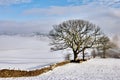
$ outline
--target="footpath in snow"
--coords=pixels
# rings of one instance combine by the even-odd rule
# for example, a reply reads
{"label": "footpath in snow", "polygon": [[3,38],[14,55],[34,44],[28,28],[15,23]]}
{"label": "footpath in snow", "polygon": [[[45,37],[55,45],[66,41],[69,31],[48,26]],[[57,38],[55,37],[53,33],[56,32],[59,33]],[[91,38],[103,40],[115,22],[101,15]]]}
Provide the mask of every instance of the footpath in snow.
{"label": "footpath in snow", "polygon": [[58,67],[53,70],[38,76],[34,77],[30,77],[14,78],[0,78],[0,80],[120,80],[120,59],[92,59],[86,62],[80,63],[82,64],[76,63],[70,63],[60,67]]}

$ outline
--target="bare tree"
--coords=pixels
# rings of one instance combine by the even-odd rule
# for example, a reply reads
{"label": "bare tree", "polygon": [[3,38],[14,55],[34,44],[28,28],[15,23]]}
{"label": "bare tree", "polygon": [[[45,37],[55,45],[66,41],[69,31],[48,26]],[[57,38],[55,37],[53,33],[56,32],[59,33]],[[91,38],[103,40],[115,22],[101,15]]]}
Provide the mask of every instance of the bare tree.
{"label": "bare tree", "polygon": [[116,45],[110,41],[110,39],[106,36],[104,35],[100,37],[97,42],[98,42],[98,44],[97,48],[100,52],[101,50],[103,54],[102,55],[103,58],[106,58],[106,50],[107,50],[111,48],[116,47]]}
{"label": "bare tree", "polygon": [[54,25],[53,28],[54,29],[50,31],[50,36],[52,40],[52,43],[50,44],[54,45],[54,49],[53,47],[52,50],[60,50],[68,48],[71,48],[73,52],[74,56],[74,61],[78,60],[77,59],[77,57],[80,52],[83,52],[83,57],[84,55],[84,53],[85,49],[90,48],[94,45],[92,44],[95,44],[97,34],[98,35],[100,35],[100,28],[97,26],[87,21],[81,20],[69,20],[67,21],[66,21],[58,25]]}
{"label": "bare tree", "polygon": [[91,53],[91,54],[94,59],[97,55],[95,50],[93,49]]}

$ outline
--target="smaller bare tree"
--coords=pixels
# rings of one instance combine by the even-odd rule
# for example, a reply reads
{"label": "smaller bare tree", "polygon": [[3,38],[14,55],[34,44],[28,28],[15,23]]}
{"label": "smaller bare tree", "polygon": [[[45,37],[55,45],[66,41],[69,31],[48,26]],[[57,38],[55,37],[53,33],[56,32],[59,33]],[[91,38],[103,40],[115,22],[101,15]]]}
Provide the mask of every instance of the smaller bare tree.
{"label": "smaller bare tree", "polygon": [[93,49],[91,53],[91,54],[94,59],[97,55],[97,54],[94,49]]}
{"label": "smaller bare tree", "polygon": [[106,36],[104,35],[100,37],[100,39],[99,37],[97,41],[98,43],[97,48],[100,52],[101,50],[103,54],[102,53],[102,58],[106,58],[106,50],[111,49],[109,48],[113,48],[113,46],[114,46],[112,42],[110,42],[110,39]]}

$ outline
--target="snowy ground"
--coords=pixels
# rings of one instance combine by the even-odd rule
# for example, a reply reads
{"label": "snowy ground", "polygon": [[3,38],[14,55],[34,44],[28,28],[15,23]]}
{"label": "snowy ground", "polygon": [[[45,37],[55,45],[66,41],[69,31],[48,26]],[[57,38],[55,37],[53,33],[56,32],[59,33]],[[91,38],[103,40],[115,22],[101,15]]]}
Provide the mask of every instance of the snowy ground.
{"label": "snowy ground", "polygon": [[120,80],[120,59],[92,59],[88,61],[80,64],[70,63],[66,65],[59,67],[56,68],[52,71],[50,71],[39,76],[34,77],[30,77],[14,78],[0,78],[0,80]]}
{"label": "snowy ground", "polygon": [[42,37],[34,36],[33,37],[27,36],[9,36],[1,35],[0,38],[0,69],[13,69],[28,70],[39,69],[37,68],[44,67],[46,65],[64,60],[63,56],[64,56],[63,52],[59,51],[60,52],[52,52],[51,53],[49,44],[50,40],[46,37]]}
{"label": "snowy ground", "polygon": [[[32,70],[37,69],[43,67],[52,63],[55,63],[64,60],[64,53],[66,53],[66,51],[52,52],[50,50],[49,42],[50,42],[48,38],[44,37],[39,37],[33,36],[35,37],[21,36],[8,36],[2,35],[4,36],[0,36],[0,69],[13,69],[28,70]],[[39,76],[33,77],[14,78],[0,78],[0,80],[120,80],[120,75],[119,77],[120,71],[120,59],[112,59],[108,58],[110,59],[92,59],[86,62],[79,64],[77,64],[71,63],[64,66],[55,68],[54,70],[43,74]],[[69,53],[69,49],[67,52]]]}

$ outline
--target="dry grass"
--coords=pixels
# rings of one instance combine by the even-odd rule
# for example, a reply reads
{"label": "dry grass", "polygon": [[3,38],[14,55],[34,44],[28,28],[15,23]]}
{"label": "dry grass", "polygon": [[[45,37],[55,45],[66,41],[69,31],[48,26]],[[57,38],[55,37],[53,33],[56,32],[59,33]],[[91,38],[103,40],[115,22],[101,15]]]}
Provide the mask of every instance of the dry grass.
{"label": "dry grass", "polygon": [[0,70],[0,77],[5,77],[3,78],[12,77],[25,77],[36,76],[49,71],[52,70],[57,67],[60,66],[64,65],[70,62],[71,61],[66,61],[62,62],[51,65],[50,66],[39,69],[31,71],[27,71],[17,70],[12,70],[6,69]]}

